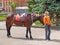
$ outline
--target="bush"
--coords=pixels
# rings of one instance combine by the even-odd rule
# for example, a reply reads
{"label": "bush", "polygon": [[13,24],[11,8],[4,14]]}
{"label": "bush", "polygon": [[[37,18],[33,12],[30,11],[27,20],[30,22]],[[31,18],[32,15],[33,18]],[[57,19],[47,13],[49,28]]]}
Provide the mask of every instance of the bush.
{"label": "bush", "polygon": [[37,21],[35,22],[34,22],[36,26],[41,26],[43,25],[39,22],[41,21]]}

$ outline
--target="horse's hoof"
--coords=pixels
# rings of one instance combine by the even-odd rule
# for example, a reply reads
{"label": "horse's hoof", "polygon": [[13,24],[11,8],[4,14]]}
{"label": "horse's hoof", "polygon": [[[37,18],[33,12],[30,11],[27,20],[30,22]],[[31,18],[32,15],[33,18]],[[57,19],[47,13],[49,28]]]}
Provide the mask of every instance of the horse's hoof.
{"label": "horse's hoof", "polygon": [[31,40],[34,40],[32,39],[34,38],[30,37]]}
{"label": "horse's hoof", "polygon": [[13,36],[10,35],[6,37],[10,38]]}
{"label": "horse's hoof", "polygon": [[26,39],[29,39],[27,36]]}
{"label": "horse's hoof", "polygon": [[27,39],[29,39],[27,35],[26,38]]}

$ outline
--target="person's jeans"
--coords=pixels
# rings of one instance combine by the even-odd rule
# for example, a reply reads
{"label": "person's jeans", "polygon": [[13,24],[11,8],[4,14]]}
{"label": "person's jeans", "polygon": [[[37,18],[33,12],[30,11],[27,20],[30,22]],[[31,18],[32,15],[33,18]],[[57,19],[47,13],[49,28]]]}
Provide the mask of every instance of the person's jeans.
{"label": "person's jeans", "polygon": [[50,40],[50,32],[51,34],[50,26],[46,24],[45,27],[45,34],[46,40]]}

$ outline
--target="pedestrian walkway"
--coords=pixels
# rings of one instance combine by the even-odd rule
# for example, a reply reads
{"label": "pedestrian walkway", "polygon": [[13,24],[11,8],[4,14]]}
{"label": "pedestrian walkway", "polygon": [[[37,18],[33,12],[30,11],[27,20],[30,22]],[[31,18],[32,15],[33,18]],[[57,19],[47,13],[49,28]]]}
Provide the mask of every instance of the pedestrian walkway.
{"label": "pedestrian walkway", "polygon": [[45,40],[45,32],[44,28],[31,28],[33,39],[34,40],[26,39],[25,36],[26,28],[24,27],[20,27],[14,26],[11,28],[11,32],[12,38],[7,38],[6,33],[7,33],[6,30],[5,22],[0,22],[0,45],[60,45],[60,29],[58,32],[58,27],[56,31],[56,28],[51,30],[51,41],[49,41]]}

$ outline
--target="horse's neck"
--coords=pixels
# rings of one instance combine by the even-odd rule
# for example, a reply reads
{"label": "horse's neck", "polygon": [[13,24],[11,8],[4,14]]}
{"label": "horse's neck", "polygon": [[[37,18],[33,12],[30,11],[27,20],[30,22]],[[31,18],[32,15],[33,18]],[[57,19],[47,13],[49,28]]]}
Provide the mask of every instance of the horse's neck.
{"label": "horse's neck", "polygon": [[33,20],[34,23],[35,21],[39,20],[39,17],[34,17]]}

